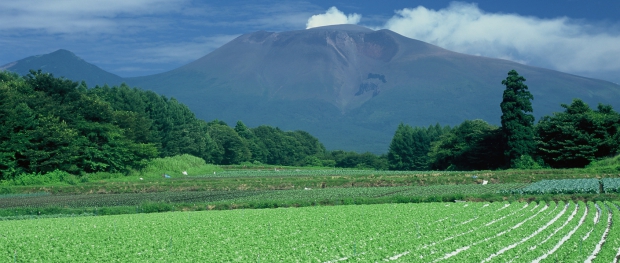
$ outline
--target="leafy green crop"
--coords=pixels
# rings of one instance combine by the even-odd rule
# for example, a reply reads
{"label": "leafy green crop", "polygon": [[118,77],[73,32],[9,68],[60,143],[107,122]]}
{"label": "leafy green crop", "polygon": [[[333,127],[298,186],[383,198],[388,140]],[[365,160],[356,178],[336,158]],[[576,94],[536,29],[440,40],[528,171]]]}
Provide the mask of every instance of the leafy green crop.
{"label": "leafy green crop", "polygon": [[[584,261],[604,238],[595,260],[612,261],[620,247],[620,229],[615,221],[620,220],[618,206],[613,203],[516,203],[499,202],[495,203],[445,203],[395,204],[248,210],[185,212],[107,216],[46,218],[28,220],[0,221],[0,262],[66,262],[70,261],[119,262],[155,261],[182,262],[330,262],[342,261],[379,262],[398,260],[405,262],[479,262],[488,260],[530,262],[551,251],[546,260],[559,260],[563,262]],[[614,224],[608,224],[608,218],[613,220]]]}
{"label": "leafy green crop", "polygon": [[600,184],[598,179],[564,179],[560,180],[543,180],[529,185],[524,188],[504,191],[501,192],[517,193],[522,194],[563,194],[586,193],[600,193]]}
{"label": "leafy green crop", "polygon": [[601,181],[603,185],[603,191],[606,193],[620,193],[620,178],[602,178]]}

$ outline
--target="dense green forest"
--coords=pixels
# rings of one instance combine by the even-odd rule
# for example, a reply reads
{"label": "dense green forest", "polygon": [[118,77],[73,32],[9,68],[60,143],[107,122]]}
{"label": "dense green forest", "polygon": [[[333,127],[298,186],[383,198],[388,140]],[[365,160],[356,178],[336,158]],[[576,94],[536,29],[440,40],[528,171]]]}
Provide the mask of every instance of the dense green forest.
{"label": "dense green forest", "polygon": [[[7,72],[0,72],[0,171],[4,180],[25,173],[46,173],[59,170],[75,174],[102,172],[124,172],[141,169],[152,158],[190,154],[201,158],[210,163],[227,165],[248,162],[278,165],[358,166],[364,157],[376,163],[379,157],[373,155],[342,152],[327,152],[322,144],[314,137],[303,131],[285,131],[269,126],[248,128],[240,120],[233,128],[221,121],[206,122],[198,119],[186,106],[173,99],[124,85],[117,87],[99,86],[88,89],[85,82],[79,83],[45,73],[32,71],[29,75],[23,77]],[[387,162],[384,158],[382,165],[386,166]]]}
{"label": "dense green forest", "polygon": [[22,174],[44,174],[58,170],[78,175],[97,172],[126,173],[142,169],[152,159],[188,154],[199,157],[210,163],[223,165],[238,164],[263,164],[289,166],[313,166],[402,170],[482,170],[512,168],[536,168],[545,167],[560,168],[583,167],[593,161],[618,154],[620,150],[620,115],[608,105],[600,105],[594,110],[578,98],[563,107],[565,111],[541,118],[535,125],[530,102],[533,98],[524,82],[525,78],[512,70],[502,83],[506,88],[500,106],[502,110],[502,126],[498,127],[481,120],[467,120],[453,127],[438,124],[427,127],[413,127],[403,124],[399,125],[386,155],[327,150],[316,138],[304,131],[285,131],[265,125],[251,128],[239,121],[232,127],[219,120],[208,122],[198,119],[187,107],[175,100],[123,84],[117,87],[99,86],[88,89],[85,82],[79,83],[38,71],[32,71],[25,77],[0,71],[0,179],[10,179]]}
{"label": "dense green forest", "polygon": [[561,104],[565,111],[555,113],[551,116],[544,116],[535,125],[531,103],[533,97],[524,83],[525,79],[515,71],[511,71],[502,83],[507,87],[500,105],[502,112],[502,126],[498,127],[481,120],[467,120],[454,127],[442,127],[438,124],[427,127],[413,127],[403,124],[399,125],[392,140],[387,157],[390,169],[399,170],[490,170],[510,168],[520,168],[527,169],[548,167],[553,168],[577,168],[584,167],[593,161],[615,156],[620,152],[620,114],[607,105],[599,104],[596,109],[592,109],[580,99],[574,99],[571,104]]}

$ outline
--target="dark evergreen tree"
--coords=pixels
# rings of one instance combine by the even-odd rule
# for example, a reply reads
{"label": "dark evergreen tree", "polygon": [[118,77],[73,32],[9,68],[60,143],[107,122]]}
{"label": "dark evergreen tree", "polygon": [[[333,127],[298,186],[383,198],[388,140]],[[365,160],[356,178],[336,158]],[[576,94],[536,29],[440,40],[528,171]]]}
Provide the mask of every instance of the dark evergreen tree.
{"label": "dark evergreen tree", "polygon": [[234,129],[237,134],[243,138],[247,140],[251,140],[255,137],[252,132],[242,121],[238,121],[236,124]]}
{"label": "dark evergreen tree", "polygon": [[397,128],[394,136],[390,144],[388,154],[388,161],[390,170],[411,170],[414,162],[414,152],[413,129],[411,126],[401,123]]}
{"label": "dark evergreen tree", "polygon": [[531,102],[534,99],[532,94],[528,91],[528,87],[523,82],[527,80],[518,74],[514,69],[508,72],[508,77],[501,83],[506,86],[503,95],[503,99],[500,105],[502,113],[501,120],[502,130],[505,142],[505,148],[504,154],[507,165],[513,166],[515,161],[521,158],[521,156],[528,156],[533,154],[536,146],[535,142],[533,125],[534,121],[533,110]]}

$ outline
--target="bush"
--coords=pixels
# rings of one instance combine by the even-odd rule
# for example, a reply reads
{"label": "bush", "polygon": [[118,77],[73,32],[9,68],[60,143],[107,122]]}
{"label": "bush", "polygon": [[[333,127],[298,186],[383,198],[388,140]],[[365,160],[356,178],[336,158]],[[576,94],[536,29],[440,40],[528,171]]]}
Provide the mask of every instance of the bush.
{"label": "bush", "polygon": [[0,187],[0,195],[11,194],[13,194],[15,191],[11,188],[7,186],[4,186]]}
{"label": "bush", "polygon": [[63,171],[57,170],[46,174],[34,173],[26,174],[22,174],[10,180],[5,181],[3,184],[6,185],[14,185],[27,186],[38,185],[61,184],[69,184],[74,185],[78,183],[79,181],[78,177]]}
{"label": "bush", "polygon": [[541,161],[538,162],[534,160],[531,156],[527,155],[521,155],[520,158],[514,161],[514,168],[523,170],[540,169],[544,169],[543,165]]}

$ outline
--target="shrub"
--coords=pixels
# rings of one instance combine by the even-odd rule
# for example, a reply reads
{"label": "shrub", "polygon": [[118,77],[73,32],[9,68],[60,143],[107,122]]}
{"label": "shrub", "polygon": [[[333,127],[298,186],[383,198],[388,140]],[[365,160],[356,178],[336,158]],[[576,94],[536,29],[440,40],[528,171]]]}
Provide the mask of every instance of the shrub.
{"label": "shrub", "polygon": [[531,156],[527,155],[521,155],[520,158],[514,161],[514,167],[517,169],[525,170],[538,169],[544,169],[543,165],[539,162],[535,161]]}
{"label": "shrub", "polygon": [[173,157],[157,158],[150,161],[145,168],[138,173],[134,173],[135,175],[139,175],[143,177],[161,177],[162,174],[168,174],[172,176],[182,176],[182,171],[187,171],[189,175],[202,175],[211,174],[215,171],[222,171],[222,169],[214,165],[208,164],[201,158],[186,154],[182,155],[174,156]]}
{"label": "shrub", "polygon": [[79,181],[76,176],[60,170],[56,170],[46,174],[34,173],[26,174],[22,174],[8,181],[6,184],[11,185],[16,185],[27,186],[36,185],[59,184],[70,184],[74,185]]}

